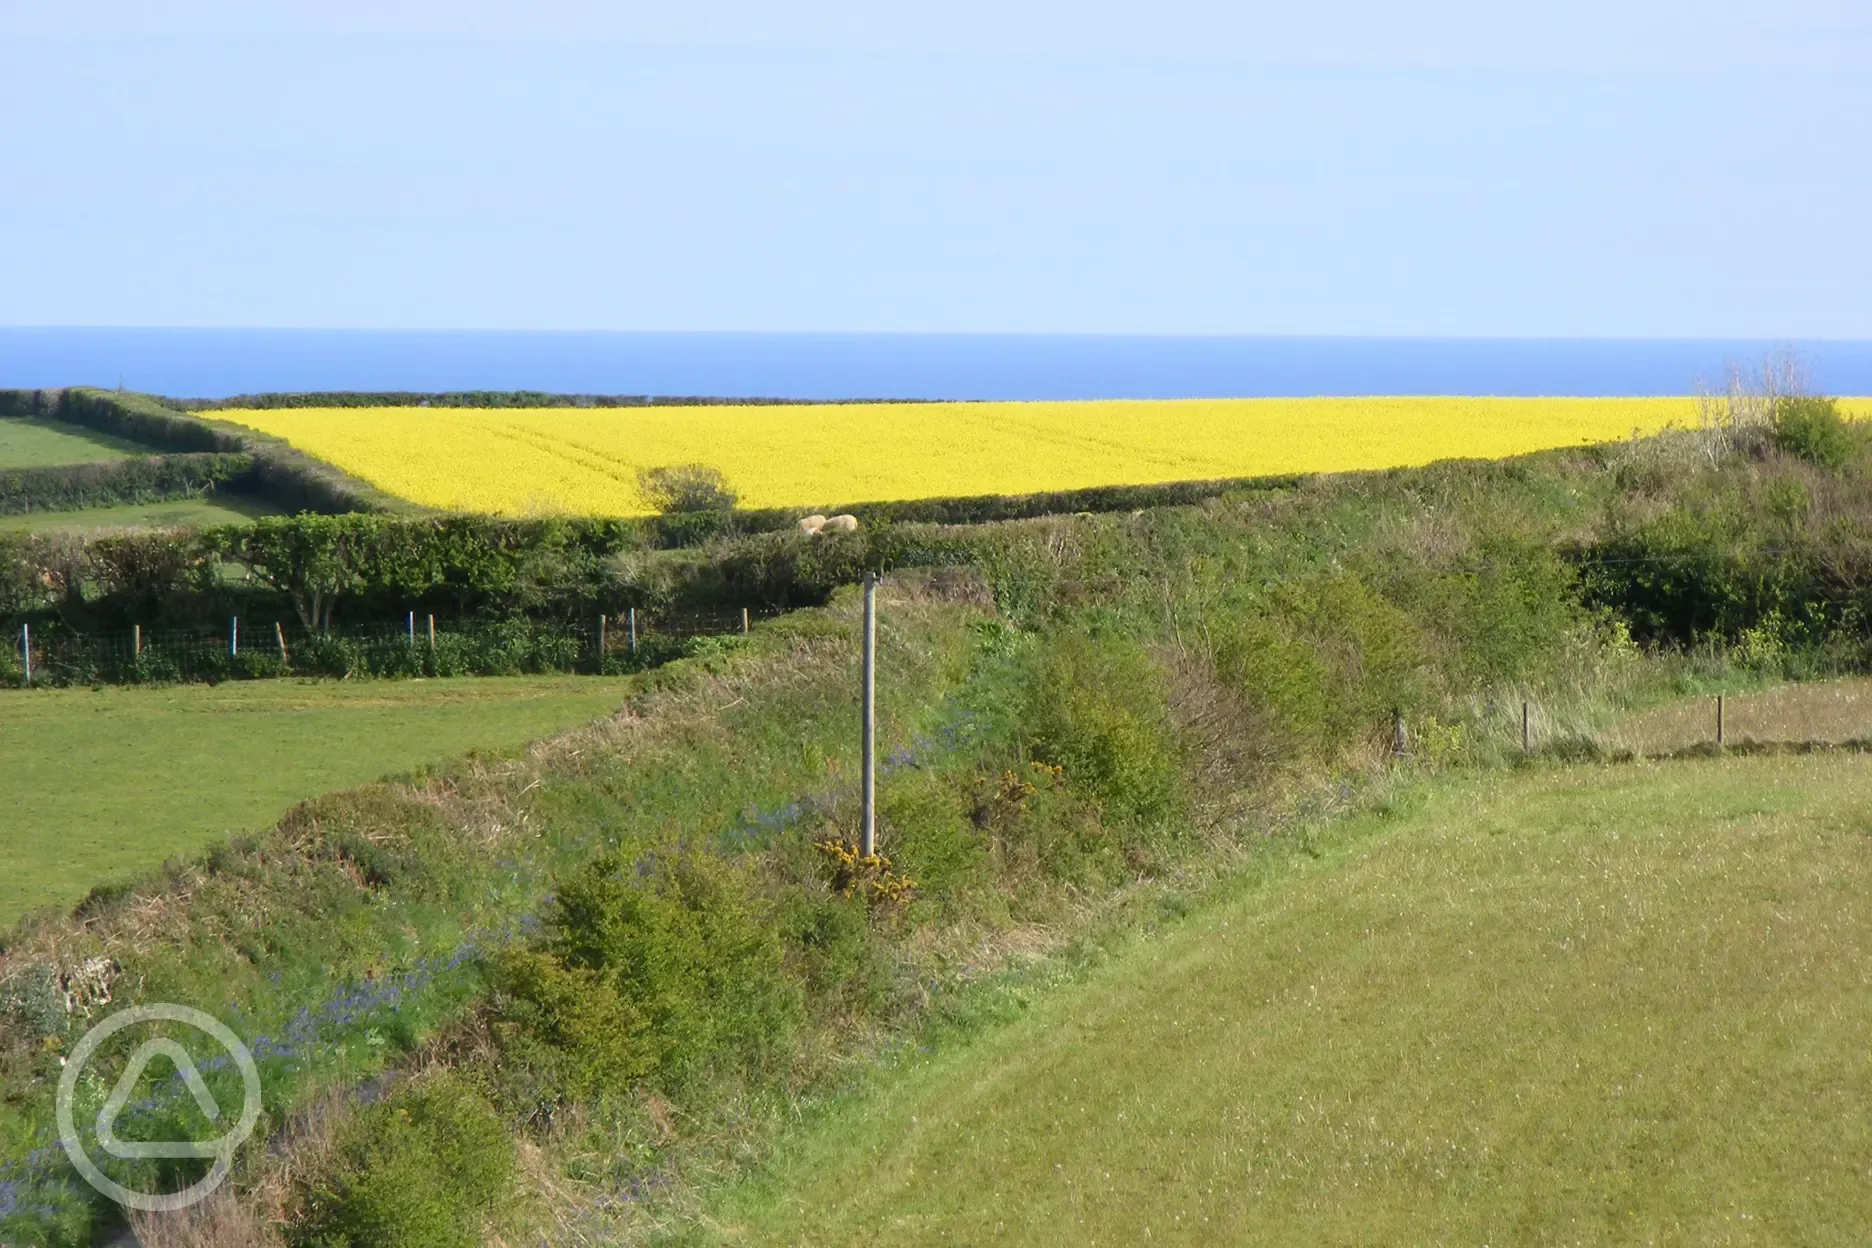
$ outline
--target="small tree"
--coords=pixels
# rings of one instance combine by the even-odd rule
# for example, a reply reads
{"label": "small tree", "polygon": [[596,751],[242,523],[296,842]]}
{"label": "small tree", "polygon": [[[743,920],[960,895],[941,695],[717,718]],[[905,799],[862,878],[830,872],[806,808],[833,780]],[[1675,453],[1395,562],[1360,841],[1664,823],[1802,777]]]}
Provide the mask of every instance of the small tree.
{"label": "small tree", "polygon": [[639,489],[645,501],[655,510],[665,513],[690,513],[733,510],[738,496],[718,469],[699,463],[691,463],[640,470]]}

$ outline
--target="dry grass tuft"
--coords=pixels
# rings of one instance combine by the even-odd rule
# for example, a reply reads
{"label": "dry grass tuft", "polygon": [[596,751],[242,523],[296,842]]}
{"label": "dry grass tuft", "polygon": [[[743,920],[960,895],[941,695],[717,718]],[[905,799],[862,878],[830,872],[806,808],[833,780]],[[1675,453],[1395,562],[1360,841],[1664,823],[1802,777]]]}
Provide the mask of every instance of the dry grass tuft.
{"label": "dry grass tuft", "polygon": [[[1872,678],[1847,679],[1787,685],[1752,694],[1730,695],[1724,698],[1724,738],[1729,744],[1834,744],[1872,738]],[[1666,754],[1714,743],[1716,734],[1716,698],[1708,696],[1682,700],[1629,717],[1606,734],[1608,744],[1644,755]]]}

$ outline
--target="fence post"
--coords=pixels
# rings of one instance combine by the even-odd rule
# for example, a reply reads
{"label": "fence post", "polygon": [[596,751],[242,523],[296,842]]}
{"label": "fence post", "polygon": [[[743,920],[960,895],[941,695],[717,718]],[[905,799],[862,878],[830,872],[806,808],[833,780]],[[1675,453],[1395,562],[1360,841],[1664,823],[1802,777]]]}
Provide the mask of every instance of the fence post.
{"label": "fence post", "polygon": [[277,620],[274,625],[281,664],[285,665],[289,663],[289,654],[281,623]]}
{"label": "fence post", "polygon": [[1719,693],[1716,697],[1716,744],[1720,749],[1724,744],[1725,737],[1724,708],[1724,696]]}
{"label": "fence post", "polygon": [[142,646],[141,624],[133,625],[133,659],[140,659],[140,655]]}
{"label": "fence post", "polygon": [[231,618],[230,645],[230,657],[238,657],[238,616]]}
{"label": "fence post", "polygon": [[413,650],[416,643],[416,639],[414,623],[414,613],[412,609],[408,614],[408,628],[407,633],[409,646]]}
{"label": "fence post", "polygon": [[876,853],[875,803],[875,726],[876,642],[876,600],[877,578],[876,573],[866,572],[863,584],[864,608],[861,715],[862,789],[861,856],[870,857]]}
{"label": "fence post", "polygon": [[1393,716],[1393,740],[1394,752],[1400,756],[1407,753],[1409,744],[1407,727],[1401,709],[1394,709]]}
{"label": "fence post", "polygon": [[750,632],[750,616],[749,609],[744,606],[741,610],[741,630],[744,636]]}
{"label": "fence post", "polygon": [[607,646],[607,629],[608,619],[606,614],[601,613],[598,619],[598,632],[597,663],[598,673],[603,675]]}
{"label": "fence post", "polygon": [[634,657],[638,648],[637,609],[633,606],[628,609],[629,645],[630,654]]}
{"label": "fence post", "polygon": [[435,618],[433,613],[427,614],[427,626],[428,646],[432,653],[436,648],[436,637]]}
{"label": "fence post", "polygon": [[1521,707],[1521,730],[1522,746],[1524,754],[1528,753],[1530,748],[1529,713],[1529,703],[1524,700]]}
{"label": "fence post", "polygon": [[33,678],[32,669],[32,659],[30,633],[30,624],[22,623],[21,641],[24,667],[24,682],[25,686],[31,686]]}

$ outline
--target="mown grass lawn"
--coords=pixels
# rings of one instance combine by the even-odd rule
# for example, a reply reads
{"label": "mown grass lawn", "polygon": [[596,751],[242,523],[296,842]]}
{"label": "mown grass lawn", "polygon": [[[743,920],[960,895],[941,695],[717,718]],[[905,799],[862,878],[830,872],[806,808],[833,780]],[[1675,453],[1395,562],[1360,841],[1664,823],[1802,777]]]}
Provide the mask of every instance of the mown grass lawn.
{"label": "mown grass lawn", "polygon": [[1540,770],[1508,779],[1465,779],[1422,790],[1414,803],[1322,833],[1314,855],[1293,854],[1230,897],[1122,953],[1082,983],[1043,994],[1019,1021],[879,1077],[786,1143],[767,1173],[721,1199],[711,1224],[735,1244],[1209,1244],[1872,1243],[1872,763],[1845,755]]}
{"label": "mown grass lawn", "polygon": [[138,454],[150,454],[152,448],[90,430],[82,426],[47,420],[0,417],[0,469],[54,466],[125,459]]}
{"label": "mown grass lawn", "polygon": [[0,691],[0,929],[35,907],[71,905],[96,884],[125,878],[175,855],[198,851],[227,833],[264,828],[297,801],[480,749],[502,750],[573,727],[614,709],[622,700],[626,679],[554,676],[375,682],[237,682],[216,686]]}

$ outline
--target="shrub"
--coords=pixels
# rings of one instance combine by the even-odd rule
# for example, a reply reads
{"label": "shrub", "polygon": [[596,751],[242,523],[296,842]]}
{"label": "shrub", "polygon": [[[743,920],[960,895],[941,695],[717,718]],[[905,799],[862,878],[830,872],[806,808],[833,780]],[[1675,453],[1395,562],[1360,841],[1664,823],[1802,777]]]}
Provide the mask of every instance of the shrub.
{"label": "shrub", "polygon": [[653,1071],[658,1056],[643,1012],[620,996],[608,977],[592,969],[567,967],[550,954],[536,950],[507,950],[491,964],[494,1027],[506,1060],[502,1063],[511,1096],[525,1105],[531,1117],[544,1117],[559,1100],[598,1098],[608,1091],[626,1089]]}
{"label": "shrub", "polygon": [[484,1224],[511,1191],[514,1169],[513,1145],[504,1125],[479,1095],[451,1076],[437,1076],[402,1087],[377,1104],[360,1109],[341,1126],[325,1164],[297,1184],[286,1237],[295,1248],[474,1248],[483,1242]]}
{"label": "shrub", "polygon": [[[746,868],[705,853],[686,851],[649,855],[634,865],[609,852],[561,883],[549,917],[543,953],[550,961],[507,964],[501,983],[510,1003],[503,1014],[513,1038],[561,1051],[560,1067],[578,1081],[605,1072],[677,1085],[717,1067],[757,1068],[787,1043],[803,1014],[798,983],[787,970],[785,945]],[[594,1006],[571,1009],[569,993],[575,987],[611,994],[616,1001]],[[632,1039],[621,1047],[597,1034],[605,1026],[625,1027]]]}
{"label": "shrub", "polygon": [[1772,412],[1772,432],[1776,444],[1787,452],[1824,467],[1837,469],[1845,466],[1852,458],[1855,440],[1834,399],[1815,396],[1780,396],[1774,402]]}
{"label": "shrub", "polygon": [[668,513],[726,512],[734,508],[737,498],[720,471],[706,465],[693,463],[645,469],[639,472],[639,489],[645,501],[658,512]]}
{"label": "shrub", "polygon": [[1037,668],[1029,683],[1023,718],[1029,729],[1028,748],[1036,759],[1062,768],[1066,778],[1117,820],[1141,825],[1163,821],[1179,807],[1181,790],[1179,749],[1163,692],[1163,676],[1139,647],[1118,637],[1066,636],[1049,649],[1037,651]]}

